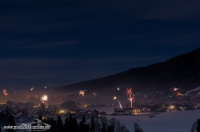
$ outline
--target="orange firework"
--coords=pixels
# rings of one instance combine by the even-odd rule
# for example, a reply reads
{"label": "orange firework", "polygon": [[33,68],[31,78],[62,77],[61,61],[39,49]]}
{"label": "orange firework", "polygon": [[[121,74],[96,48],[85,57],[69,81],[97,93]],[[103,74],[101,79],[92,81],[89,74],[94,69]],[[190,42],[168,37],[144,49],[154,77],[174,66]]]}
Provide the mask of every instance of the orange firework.
{"label": "orange firework", "polygon": [[173,90],[172,97],[175,93],[177,97],[177,95],[178,91],[180,93],[179,89],[181,88],[177,88],[175,87],[171,90]]}
{"label": "orange firework", "polygon": [[178,99],[179,98],[180,98],[184,96],[179,90],[181,88],[177,88],[175,87],[171,90],[173,90],[172,97],[174,93]]}

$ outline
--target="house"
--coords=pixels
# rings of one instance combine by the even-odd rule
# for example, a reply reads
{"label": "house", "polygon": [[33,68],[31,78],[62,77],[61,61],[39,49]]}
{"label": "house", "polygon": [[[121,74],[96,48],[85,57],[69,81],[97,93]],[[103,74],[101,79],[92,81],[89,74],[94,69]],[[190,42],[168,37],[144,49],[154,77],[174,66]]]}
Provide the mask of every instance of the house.
{"label": "house", "polygon": [[75,114],[79,113],[82,109],[70,109],[69,112],[71,114]]}
{"label": "house", "polygon": [[141,111],[141,109],[139,108],[134,108],[133,111],[133,113],[140,113]]}
{"label": "house", "polygon": [[151,111],[150,108],[144,107],[141,109],[141,112],[150,112]]}
{"label": "house", "polygon": [[125,112],[125,114],[133,114],[133,110],[135,109],[132,108],[124,108]]}
{"label": "house", "polygon": [[125,109],[121,108],[114,108],[114,114],[118,114],[121,115],[125,114]]}

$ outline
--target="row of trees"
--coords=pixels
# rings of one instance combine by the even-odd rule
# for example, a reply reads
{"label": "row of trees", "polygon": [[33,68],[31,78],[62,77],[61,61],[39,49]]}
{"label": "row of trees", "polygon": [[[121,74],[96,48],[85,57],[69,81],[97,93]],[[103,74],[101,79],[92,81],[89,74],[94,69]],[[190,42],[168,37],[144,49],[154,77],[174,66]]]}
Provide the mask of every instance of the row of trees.
{"label": "row of trees", "polygon": [[[45,123],[47,123],[51,125],[49,132],[129,132],[129,131],[124,124],[122,124],[114,118],[113,118],[110,120],[109,120],[105,117],[100,118],[102,119],[94,119],[94,117],[92,117],[88,123],[85,118],[84,116],[80,122],[79,124],[76,118],[72,117],[72,115],[71,114],[68,118],[67,116],[64,122],[62,121],[60,116],[58,116],[56,120],[55,120],[51,118],[46,120],[41,120]],[[41,119],[41,116],[38,118]]]}
{"label": "row of trees", "polygon": [[[13,114],[9,114],[11,113],[7,110],[0,112],[0,124],[4,126],[10,126],[8,125],[12,126],[15,126],[14,116],[11,115]],[[6,131],[8,132],[14,132],[14,130],[10,129],[8,130]],[[0,127],[0,132],[1,132],[1,128]]]}
{"label": "row of trees", "polygon": [[[114,118],[113,118],[110,120],[109,120],[105,117],[103,117],[99,119],[94,119],[94,117],[92,117],[88,123],[85,118],[84,116],[81,121],[78,123],[77,119],[73,117],[71,114],[68,118],[67,116],[65,120],[64,123],[59,115],[57,118],[58,119],[49,118],[46,120],[42,120],[42,116],[40,114],[39,119],[41,120],[45,123],[52,125],[51,126],[50,130],[47,131],[52,132],[129,132],[129,131],[124,124],[122,124]],[[7,126],[10,125],[10,126],[14,126],[16,125],[14,119],[14,118],[7,110],[5,111],[0,112],[0,124],[3,124]],[[191,129],[191,132],[200,132],[200,119],[198,119],[193,125]],[[136,122],[135,124],[134,122],[134,132],[143,132],[143,131]],[[7,132],[15,132],[16,130],[9,129]],[[4,122],[6,123],[1,123]],[[1,132],[1,128],[0,131]]]}
{"label": "row of trees", "polygon": [[198,119],[193,125],[191,129],[191,132],[200,132],[200,119]]}

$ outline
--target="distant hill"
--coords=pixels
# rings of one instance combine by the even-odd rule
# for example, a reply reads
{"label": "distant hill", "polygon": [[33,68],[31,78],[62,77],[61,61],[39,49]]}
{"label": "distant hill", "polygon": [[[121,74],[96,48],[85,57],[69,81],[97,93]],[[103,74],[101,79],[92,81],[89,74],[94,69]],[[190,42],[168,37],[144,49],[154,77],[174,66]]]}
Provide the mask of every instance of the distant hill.
{"label": "distant hill", "polygon": [[118,87],[127,88],[125,87],[130,87],[134,88],[134,91],[147,92],[158,90],[163,91],[169,91],[169,87],[170,88],[175,86],[180,87],[183,89],[191,89],[200,86],[200,48],[197,49],[191,52],[174,57],[166,61],[167,62],[153,64],[145,67],[135,68],[130,69],[126,71],[105,77],[93,80],[82,82],[56,88],[57,91],[64,92],[73,91],[82,89],[86,89],[89,91],[98,91],[111,92],[114,88]]}

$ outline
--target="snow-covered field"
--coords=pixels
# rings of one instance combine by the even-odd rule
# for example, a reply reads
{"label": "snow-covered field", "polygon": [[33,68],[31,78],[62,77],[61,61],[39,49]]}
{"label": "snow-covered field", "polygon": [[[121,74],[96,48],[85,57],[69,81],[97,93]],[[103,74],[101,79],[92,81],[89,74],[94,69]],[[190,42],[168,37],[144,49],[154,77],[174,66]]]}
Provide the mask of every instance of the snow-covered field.
{"label": "snow-covered field", "polygon": [[[131,131],[129,132],[134,132],[133,129],[133,125],[135,122],[139,122],[138,123],[143,130],[145,132],[190,132],[192,126],[197,119],[200,118],[200,110],[194,110],[192,111],[179,111],[167,112],[158,114],[154,117],[153,118],[149,118],[149,116],[107,116],[108,119],[115,118],[118,120],[120,120],[120,122],[126,125],[126,127]],[[114,108],[112,107],[102,107],[98,109],[101,110],[102,110],[108,113],[112,113],[114,110]]]}

